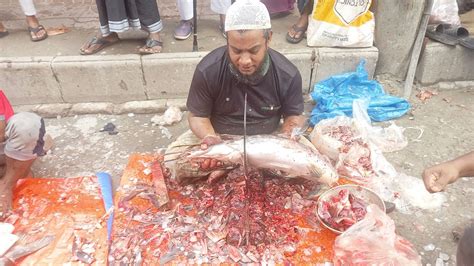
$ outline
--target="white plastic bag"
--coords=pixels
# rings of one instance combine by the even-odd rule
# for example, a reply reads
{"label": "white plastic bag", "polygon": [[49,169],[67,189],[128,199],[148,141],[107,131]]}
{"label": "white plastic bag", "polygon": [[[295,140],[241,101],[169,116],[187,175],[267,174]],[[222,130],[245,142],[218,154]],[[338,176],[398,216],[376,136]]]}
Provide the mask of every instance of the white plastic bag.
{"label": "white plastic bag", "polygon": [[387,265],[402,266],[421,265],[421,259],[411,243],[395,233],[395,225],[393,220],[375,205],[372,204],[367,207],[367,213],[364,219],[353,225],[347,230],[336,238],[335,242],[333,263],[334,261],[335,266],[344,265]]}
{"label": "white plastic bag", "polygon": [[430,18],[430,24],[436,24],[443,23],[455,25],[461,25],[459,14],[458,16],[458,6],[456,0],[434,0]]}
{"label": "white plastic bag", "polygon": [[344,140],[351,140],[360,137],[358,133],[353,126],[353,123],[351,118],[344,116],[338,116],[333,118],[323,120],[318,123],[314,128],[310,135],[310,140],[317,149],[323,154],[329,157],[331,160],[336,161],[339,159],[340,150],[344,147],[345,143]]}
{"label": "white plastic bag", "polygon": [[353,115],[354,123],[356,127],[362,136],[366,136],[369,141],[370,142],[375,145],[383,152],[391,152],[400,150],[406,147],[408,143],[407,138],[403,135],[404,129],[401,127],[397,126],[392,121],[390,126],[385,128],[380,127],[371,125],[370,119],[367,112],[368,105],[366,101],[359,99],[353,101]]}
{"label": "white plastic bag", "polygon": [[403,213],[410,214],[414,212],[416,208],[419,208],[427,210],[438,210],[441,206],[447,199],[444,192],[431,194],[426,189],[422,180],[418,178],[404,174],[405,173],[400,173],[394,180],[393,184],[391,185],[391,189],[398,192],[395,196],[391,201],[395,203],[398,210]]}
{"label": "white plastic bag", "polygon": [[371,47],[373,44],[375,23],[373,13],[369,10],[373,0],[315,0],[312,13],[309,16],[309,22],[307,32],[307,42],[308,46],[345,47]]}

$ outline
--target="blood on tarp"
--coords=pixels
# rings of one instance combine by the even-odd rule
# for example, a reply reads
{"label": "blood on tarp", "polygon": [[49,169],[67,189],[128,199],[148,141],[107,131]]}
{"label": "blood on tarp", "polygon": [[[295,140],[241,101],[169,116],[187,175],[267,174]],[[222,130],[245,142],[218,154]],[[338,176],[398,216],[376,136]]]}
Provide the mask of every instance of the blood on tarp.
{"label": "blood on tarp", "polygon": [[[196,200],[185,196],[180,192],[168,187],[167,191],[169,199],[168,209],[159,209],[153,206],[152,202],[142,197],[133,197],[128,202],[130,208],[120,208],[117,204],[128,193],[127,188],[132,188],[142,183],[153,186],[152,174],[148,170],[156,159],[153,155],[141,154],[132,154],[122,177],[120,186],[115,196],[116,210],[112,239],[112,250],[128,252],[134,248],[130,246],[134,237],[129,235],[136,233],[147,245],[136,245],[142,248],[139,258],[143,261],[143,265],[156,265],[164,262],[172,264],[186,262],[186,257],[181,253],[166,261],[161,260],[165,254],[169,256],[172,233],[155,224],[146,225],[146,220],[138,221],[141,212],[148,213],[148,217],[156,217],[167,212],[172,212],[183,216],[196,217]],[[291,224],[308,233],[302,234],[295,233],[292,228],[279,228],[280,232],[284,232],[286,238],[296,242],[296,251],[284,253],[286,261],[294,263],[304,263],[313,264],[331,261],[334,253],[333,247],[336,234],[325,228],[315,219],[312,222],[308,221],[309,211],[314,212],[316,209],[304,208],[302,212],[297,214],[280,206],[277,210],[284,220],[292,220]],[[224,264],[231,265],[236,264],[231,261],[225,261]],[[185,208],[193,204],[195,208]],[[119,250],[123,246],[128,250]],[[278,227],[278,220],[273,226]],[[202,199],[200,205],[204,206]],[[315,213],[310,214],[315,217]],[[137,259],[136,255],[133,259]]]}
{"label": "blood on tarp", "polygon": [[94,249],[93,255],[96,265],[104,265],[107,257],[107,227],[99,222],[105,213],[101,193],[96,177],[79,177],[77,178],[26,178],[19,181],[14,191],[13,204],[14,214],[7,218],[7,222],[13,223],[15,227],[14,233],[21,237],[16,245],[27,245],[32,242],[43,237],[52,235],[55,239],[49,245],[22,259],[18,264],[22,265],[61,265],[68,262],[74,265],[83,264],[73,260],[72,249],[75,234],[86,238]]}

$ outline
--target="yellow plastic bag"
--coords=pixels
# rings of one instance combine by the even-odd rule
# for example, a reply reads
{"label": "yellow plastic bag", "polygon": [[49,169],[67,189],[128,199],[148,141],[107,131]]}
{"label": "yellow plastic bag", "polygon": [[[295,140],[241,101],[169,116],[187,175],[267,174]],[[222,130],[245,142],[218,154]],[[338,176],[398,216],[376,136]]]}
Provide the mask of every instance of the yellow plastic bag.
{"label": "yellow plastic bag", "polygon": [[307,40],[308,46],[343,47],[370,47],[373,43],[375,22],[373,14],[369,9],[373,0],[315,0],[312,13],[309,17],[309,21],[307,33]]}

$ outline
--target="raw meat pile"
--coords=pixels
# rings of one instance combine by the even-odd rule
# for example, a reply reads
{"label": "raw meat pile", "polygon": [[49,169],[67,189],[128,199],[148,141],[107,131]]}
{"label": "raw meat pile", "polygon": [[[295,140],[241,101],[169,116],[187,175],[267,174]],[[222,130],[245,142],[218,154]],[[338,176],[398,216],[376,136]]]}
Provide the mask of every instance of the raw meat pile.
{"label": "raw meat pile", "polygon": [[357,222],[363,219],[367,212],[366,208],[367,208],[368,203],[354,195],[346,189],[341,189],[338,194],[331,197],[326,201],[322,199],[319,203],[318,214],[323,221],[332,228],[340,231],[344,231]]}
{"label": "raw meat pile", "polygon": [[[137,209],[134,204],[123,204],[119,211],[128,222],[122,226],[118,225],[114,230],[113,243],[110,250],[109,261],[113,263],[137,263],[145,259],[149,262],[154,260],[162,264],[170,262],[175,263],[195,264],[210,263],[214,264],[227,263],[283,263],[291,261],[311,261],[310,257],[323,252],[321,246],[307,245],[299,250],[303,255],[296,254],[300,242],[311,232],[317,232],[321,230],[316,218],[316,202],[309,196],[310,192],[319,190],[319,184],[308,180],[275,178],[261,175],[257,172],[250,172],[247,181],[241,169],[236,169],[226,177],[211,184],[204,182],[183,186],[166,179],[170,198],[170,209],[166,211],[157,211],[146,194],[139,194],[140,200],[150,201],[144,211]],[[130,186],[130,191],[135,190]]]}
{"label": "raw meat pile", "polygon": [[324,124],[316,126],[315,130],[315,134],[313,134],[312,141],[321,153],[326,155],[335,162],[337,171],[339,175],[359,184],[366,184],[376,177],[376,174],[372,165],[372,153],[368,144],[352,126],[349,122],[345,121],[343,125],[333,124]]}

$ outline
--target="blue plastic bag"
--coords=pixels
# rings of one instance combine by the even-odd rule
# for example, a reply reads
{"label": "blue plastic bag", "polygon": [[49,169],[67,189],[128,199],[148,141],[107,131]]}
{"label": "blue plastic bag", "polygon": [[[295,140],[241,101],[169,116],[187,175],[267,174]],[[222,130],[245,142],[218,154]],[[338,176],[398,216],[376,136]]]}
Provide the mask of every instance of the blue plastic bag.
{"label": "blue plastic bag", "polygon": [[354,99],[362,99],[368,102],[368,114],[372,121],[385,121],[403,116],[410,109],[410,104],[405,99],[389,95],[385,93],[380,83],[374,80],[369,80],[367,71],[365,69],[365,60],[362,60],[358,66],[356,72],[352,72],[333,76],[316,84],[314,90],[311,95],[316,103],[316,105],[311,114],[310,122],[313,125],[324,119],[342,115],[352,117],[352,107]]}

